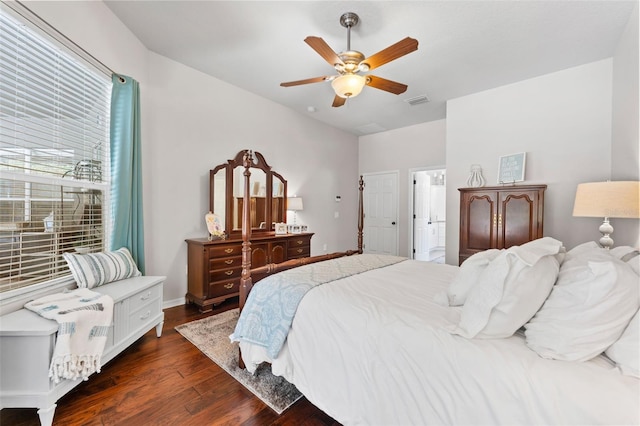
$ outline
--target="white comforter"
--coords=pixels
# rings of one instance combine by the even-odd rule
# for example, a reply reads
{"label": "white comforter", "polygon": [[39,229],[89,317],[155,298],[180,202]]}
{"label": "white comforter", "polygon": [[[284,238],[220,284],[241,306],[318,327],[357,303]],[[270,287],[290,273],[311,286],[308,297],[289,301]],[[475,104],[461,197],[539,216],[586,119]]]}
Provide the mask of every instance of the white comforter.
{"label": "white comforter", "polygon": [[300,303],[285,345],[276,359],[269,359],[264,348],[241,342],[243,357],[250,370],[263,361],[271,361],[274,374],[281,375],[294,384],[315,405],[345,425],[524,424],[640,424],[640,380],[623,375],[603,356],[587,362],[577,363],[543,359],[527,347],[521,334],[507,339],[471,340],[450,333],[444,329],[459,321],[459,309],[440,306],[433,302],[434,295],[447,287],[458,267],[409,260],[404,262],[322,285],[310,291]]}

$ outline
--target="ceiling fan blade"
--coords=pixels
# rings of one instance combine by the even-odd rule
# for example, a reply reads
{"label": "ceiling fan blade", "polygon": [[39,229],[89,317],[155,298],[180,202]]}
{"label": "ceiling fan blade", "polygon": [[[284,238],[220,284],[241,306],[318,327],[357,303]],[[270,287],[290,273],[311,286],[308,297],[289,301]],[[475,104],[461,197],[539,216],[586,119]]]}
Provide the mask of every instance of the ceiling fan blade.
{"label": "ceiling fan blade", "polygon": [[307,84],[321,82],[329,80],[332,77],[325,76],[321,76],[323,77],[318,77],[301,80],[281,83],[280,86],[284,87],[288,87]]}
{"label": "ceiling fan blade", "polygon": [[336,95],[333,102],[332,107],[339,107],[344,105],[346,101],[346,98],[343,98],[337,95]]}
{"label": "ceiling fan blade", "polygon": [[343,61],[339,58],[337,54],[322,38],[313,36],[307,36],[304,41],[312,48],[321,56],[333,67],[337,64],[343,64]]}
{"label": "ceiling fan blade", "polygon": [[407,90],[408,86],[404,84],[389,80],[379,77],[368,74],[366,84],[369,86],[392,93],[397,95],[403,93]]}
{"label": "ceiling fan blade", "polygon": [[381,66],[391,61],[417,50],[418,46],[418,40],[408,37],[404,39],[363,60],[360,64],[367,64],[369,68],[369,71]]}

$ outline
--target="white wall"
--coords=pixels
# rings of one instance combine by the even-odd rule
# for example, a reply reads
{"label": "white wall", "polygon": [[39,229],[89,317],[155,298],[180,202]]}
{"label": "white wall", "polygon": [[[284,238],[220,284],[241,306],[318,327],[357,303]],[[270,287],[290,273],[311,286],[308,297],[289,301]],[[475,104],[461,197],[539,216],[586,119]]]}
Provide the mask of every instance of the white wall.
{"label": "white wall", "polygon": [[581,242],[599,239],[598,220],[589,218],[572,218],[572,211],[577,183],[605,180],[610,177],[611,166],[612,60],[607,59],[452,100],[447,103],[447,249],[446,261],[450,264],[457,264],[459,241],[459,196],[457,188],[465,186],[471,164],[481,164],[487,185],[496,184],[498,158],[503,155],[527,151],[525,183],[548,184],[545,199],[544,235],[559,239],[570,248]]}
{"label": "white wall", "polygon": [[408,249],[409,219],[408,206],[409,170],[413,168],[434,167],[441,167],[445,165],[446,128],[445,119],[360,137],[359,142],[359,157],[358,161],[360,174],[391,171],[399,171],[399,192],[398,196],[399,210],[398,224],[399,228],[399,237],[398,248],[400,256],[408,256]]}
{"label": "white wall", "polygon": [[[233,157],[242,149],[252,149],[261,152],[271,166],[288,180],[289,192],[303,197],[305,210],[298,213],[298,222],[309,225],[311,231],[316,233],[312,240],[311,254],[321,254],[326,243],[328,252],[357,248],[357,137],[330,127],[283,107],[148,51],[111,12],[102,2],[80,2],[50,1],[46,2],[27,2],[31,9],[116,72],[128,75],[139,81],[141,90],[142,138],[146,263],[148,275],[167,275],[164,293],[165,304],[183,303],[186,290],[186,238],[207,236],[204,215],[208,209],[208,172],[210,168]],[[336,195],[341,195],[343,201],[337,206],[334,201]],[[333,219],[336,209],[341,213],[339,219]]]}
{"label": "white wall", "polygon": [[[613,58],[613,95],[611,180],[640,180],[639,115],[639,50],[638,46],[639,34],[639,21],[638,3],[635,8]],[[640,221],[628,219],[611,219],[614,229],[613,238],[616,245],[624,241],[635,247],[640,247]]]}

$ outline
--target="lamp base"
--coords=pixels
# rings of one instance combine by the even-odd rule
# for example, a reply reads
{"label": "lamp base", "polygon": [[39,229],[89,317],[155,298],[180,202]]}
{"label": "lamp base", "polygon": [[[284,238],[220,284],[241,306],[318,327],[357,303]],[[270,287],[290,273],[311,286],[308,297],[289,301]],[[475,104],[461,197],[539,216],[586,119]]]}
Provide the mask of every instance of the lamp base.
{"label": "lamp base", "polygon": [[602,234],[602,236],[599,241],[602,247],[608,250],[613,246],[614,242],[610,236],[613,232],[613,228],[609,222],[609,218],[605,217],[603,223],[600,225],[599,230]]}

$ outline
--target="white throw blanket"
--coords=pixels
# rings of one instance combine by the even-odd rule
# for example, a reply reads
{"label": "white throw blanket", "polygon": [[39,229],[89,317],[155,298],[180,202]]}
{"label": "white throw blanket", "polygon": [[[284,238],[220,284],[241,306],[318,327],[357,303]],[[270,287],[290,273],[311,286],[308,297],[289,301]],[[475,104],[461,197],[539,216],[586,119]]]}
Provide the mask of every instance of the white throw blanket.
{"label": "white throw blanket", "polygon": [[113,315],[113,299],[109,296],[98,293],[85,288],[81,288],[67,292],[49,295],[27,303],[25,308],[33,311],[45,318],[55,320],[59,323],[56,342],[49,372],[49,376],[57,383],[62,379],[68,379],[73,380],[81,378],[86,381],[93,372],[100,372],[101,366],[101,358],[106,342]]}

